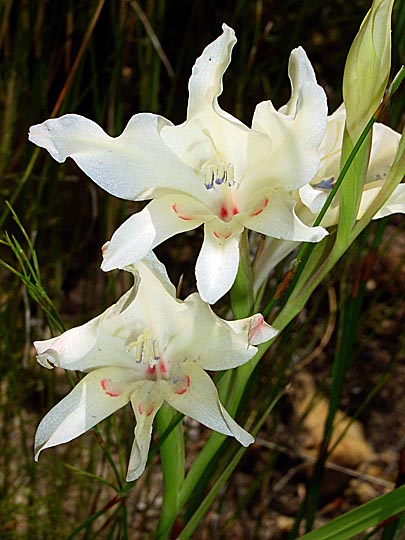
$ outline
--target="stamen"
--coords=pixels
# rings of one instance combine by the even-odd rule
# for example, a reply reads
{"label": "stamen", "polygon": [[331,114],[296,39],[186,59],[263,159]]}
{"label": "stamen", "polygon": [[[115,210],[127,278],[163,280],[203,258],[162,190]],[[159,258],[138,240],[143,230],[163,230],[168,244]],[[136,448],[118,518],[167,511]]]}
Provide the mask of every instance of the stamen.
{"label": "stamen", "polygon": [[158,340],[153,338],[151,334],[148,329],[145,329],[143,334],[139,335],[138,339],[132,342],[127,345],[127,350],[129,353],[132,349],[136,348],[135,358],[135,362],[139,364],[148,364],[148,370],[154,371],[155,365],[159,363],[161,359]]}
{"label": "stamen", "polygon": [[329,190],[333,188],[334,177],[330,177],[332,178],[322,180],[318,183],[313,186],[319,189]]}
{"label": "stamen", "polygon": [[204,184],[207,190],[213,189],[217,186],[221,186],[223,185],[229,187],[236,185],[234,178],[234,169],[231,163],[219,163],[215,165],[212,164],[207,167],[205,180]]}

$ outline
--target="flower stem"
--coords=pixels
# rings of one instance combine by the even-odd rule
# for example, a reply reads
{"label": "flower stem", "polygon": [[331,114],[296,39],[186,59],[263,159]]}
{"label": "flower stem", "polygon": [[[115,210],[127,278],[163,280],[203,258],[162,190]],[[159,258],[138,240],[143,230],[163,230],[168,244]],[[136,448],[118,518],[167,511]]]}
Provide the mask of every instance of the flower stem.
{"label": "flower stem", "polygon": [[[185,460],[184,441],[182,423],[177,423],[160,447],[160,452],[163,474],[164,484],[162,508],[156,534],[157,540],[165,540],[169,538],[172,527],[180,508],[179,503],[179,492],[184,479]],[[159,411],[156,418],[156,424],[160,437],[165,433],[167,429],[172,423],[177,413],[167,406],[163,406]]]}

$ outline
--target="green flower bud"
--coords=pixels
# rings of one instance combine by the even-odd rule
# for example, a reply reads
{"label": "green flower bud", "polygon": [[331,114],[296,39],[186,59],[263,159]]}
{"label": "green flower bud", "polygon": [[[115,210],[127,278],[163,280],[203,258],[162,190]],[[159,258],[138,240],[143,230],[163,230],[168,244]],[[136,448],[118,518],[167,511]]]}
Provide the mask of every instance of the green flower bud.
{"label": "green flower bud", "polygon": [[382,100],[389,76],[391,60],[391,15],[394,0],[374,0],[371,8],[364,19],[351,47],[347,58],[343,81],[343,97],[347,113],[346,127],[353,144],[358,137]]}

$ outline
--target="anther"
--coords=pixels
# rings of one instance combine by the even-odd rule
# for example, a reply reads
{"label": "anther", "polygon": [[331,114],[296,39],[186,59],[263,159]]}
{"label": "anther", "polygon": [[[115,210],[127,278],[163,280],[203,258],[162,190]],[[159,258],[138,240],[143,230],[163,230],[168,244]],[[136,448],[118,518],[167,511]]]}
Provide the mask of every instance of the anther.
{"label": "anther", "polygon": [[211,164],[207,167],[205,180],[204,184],[207,190],[213,189],[217,186],[225,185],[231,187],[235,185],[234,174],[234,170],[232,164],[228,163],[221,163],[214,165]]}
{"label": "anther", "polygon": [[157,339],[153,339],[149,331],[146,328],[143,334],[139,335],[138,339],[128,344],[127,349],[128,353],[129,352],[136,347],[135,362],[139,364],[143,364],[147,363],[149,368],[153,369],[160,360],[159,344]]}
{"label": "anther", "polygon": [[329,177],[331,178],[321,180],[320,182],[313,186],[319,189],[329,190],[333,188],[334,177]]}

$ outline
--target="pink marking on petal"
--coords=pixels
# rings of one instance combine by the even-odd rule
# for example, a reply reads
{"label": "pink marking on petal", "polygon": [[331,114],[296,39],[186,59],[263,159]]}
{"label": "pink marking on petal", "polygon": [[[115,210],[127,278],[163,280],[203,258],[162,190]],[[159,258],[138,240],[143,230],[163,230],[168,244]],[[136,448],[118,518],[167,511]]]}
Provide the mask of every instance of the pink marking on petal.
{"label": "pink marking on petal", "polygon": [[110,242],[108,241],[105,243],[104,244],[101,249],[102,250],[102,254],[104,257],[106,253],[107,253],[109,245]]}
{"label": "pink marking on petal", "polygon": [[150,416],[153,412],[154,410],[154,406],[153,405],[149,406],[149,407],[146,412],[146,416]]}
{"label": "pink marking on petal", "polygon": [[166,365],[162,359],[160,359],[160,363],[159,364],[161,373],[163,374],[167,374],[168,373],[168,369]]}
{"label": "pink marking on petal", "polygon": [[235,205],[232,209],[232,213],[233,215],[237,215],[239,212],[239,211]]}
{"label": "pink marking on petal", "polygon": [[147,368],[147,373],[151,375],[155,373],[156,372],[156,368],[157,367],[153,366],[148,365]]}
{"label": "pink marking on petal", "polygon": [[142,415],[146,412],[146,416],[150,416],[153,413],[154,409],[154,405],[147,405],[147,408],[145,412],[145,404],[143,403],[139,403],[137,408],[140,414]]}
{"label": "pink marking on petal", "polygon": [[258,215],[263,212],[264,208],[268,205],[269,199],[267,198],[266,197],[263,201],[262,206],[260,207],[256,210],[250,213],[250,216],[253,217],[254,217]]}
{"label": "pink marking on petal", "polygon": [[188,221],[188,220],[192,220],[193,218],[189,216],[181,215],[179,212],[178,206],[177,203],[174,203],[172,206],[172,208],[173,210],[180,219]]}
{"label": "pink marking on petal", "polygon": [[175,394],[180,395],[181,395],[185,394],[190,386],[191,381],[189,376],[187,374],[181,381],[185,383],[185,387],[181,387],[177,390],[175,390]]}
{"label": "pink marking on petal", "polygon": [[220,215],[221,219],[225,219],[228,215],[228,211],[224,205],[221,206]]}
{"label": "pink marking on petal", "polygon": [[107,395],[111,397],[117,397],[121,395],[121,390],[119,386],[110,379],[102,379],[100,382],[102,388]]}
{"label": "pink marking on petal", "polygon": [[256,334],[260,332],[261,328],[261,327],[266,325],[263,315],[259,314],[257,321],[252,324],[249,329],[248,334],[248,338],[249,342],[253,339]]}
{"label": "pink marking on petal", "polygon": [[232,234],[232,232],[223,232],[213,231],[213,235],[218,239],[222,239],[220,238],[226,239],[230,238]]}

